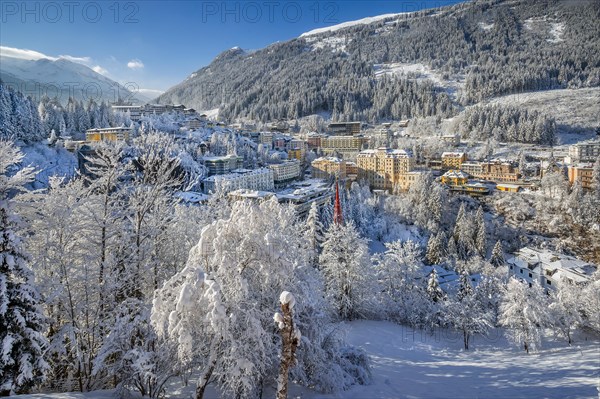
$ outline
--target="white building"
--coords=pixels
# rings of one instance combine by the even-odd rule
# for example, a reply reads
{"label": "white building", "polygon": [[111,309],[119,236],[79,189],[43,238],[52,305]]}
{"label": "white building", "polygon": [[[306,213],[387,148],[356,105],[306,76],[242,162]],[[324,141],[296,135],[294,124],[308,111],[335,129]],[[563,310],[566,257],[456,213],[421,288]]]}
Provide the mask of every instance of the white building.
{"label": "white building", "polygon": [[127,114],[128,113],[131,120],[134,121],[138,121],[141,117],[142,110],[142,106],[132,105],[114,105],[112,106],[111,107],[113,112],[122,112]]}
{"label": "white building", "polygon": [[273,171],[267,167],[253,170],[241,169],[235,170],[231,173],[220,175],[211,176],[204,180],[204,192],[208,194],[217,192],[228,193],[235,190],[244,189],[262,191],[270,191],[274,189]]}
{"label": "white building", "polygon": [[595,162],[598,157],[600,157],[600,140],[596,140],[594,141],[588,141],[579,143],[569,146],[568,157],[569,163],[588,162]]}
{"label": "white building", "polygon": [[294,159],[295,160],[288,160],[281,162],[283,163],[269,165],[269,168],[273,171],[274,181],[275,185],[282,183],[288,182],[297,178],[300,174],[301,170],[301,166],[299,161]]}
{"label": "white building", "polygon": [[563,279],[567,279],[574,283],[579,284],[589,281],[590,277],[596,270],[596,266],[571,256],[556,253],[546,250],[542,250],[525,247],[514,253],[513,257],[507,260],[509,268],[509,274],[529,284],[530,288],[535,281],[546,289],[554,287]]}

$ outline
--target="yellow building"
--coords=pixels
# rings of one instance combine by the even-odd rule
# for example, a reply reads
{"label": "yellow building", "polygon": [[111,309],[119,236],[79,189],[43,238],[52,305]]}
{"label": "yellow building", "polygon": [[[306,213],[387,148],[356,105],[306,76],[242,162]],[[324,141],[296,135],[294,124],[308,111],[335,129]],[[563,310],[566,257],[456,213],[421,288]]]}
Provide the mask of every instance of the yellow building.
{"label": "yellow building", "polygon": [[411,154],[403,150],[395,150],[384,147],[381,147],[375,150],[366,150],[359,153],[356,162],[358,170],[358,176],[359,180],[366,180],[372,189],[388,190],[391,191],[396,185],[410,186],[411,180],[406,176],[414,167],[414,159]]}
{"label": "yellow building", "polygon": [[518,185],[505,183],[503,184],[498,184],[496,185],[496,189],[500,191],[511,192],[519,192],[520,190],[520,186]]}
{"label": "yellow building", "polygon": [[303,160],[305,152],[303,149],[299,148],[294,148],[287,151],[288,159],[295,159],[301,161]]}
{"label": "yellow building", "polygon": [[353,159],[365,146],[368,142],[368,138],[361,136],[331,136],[322,138],[320,143],[322,152],[326,155],[330,156],[337,153],[346,159]]}
{"label": "yellow building", "polygon": [[441,157],[442,165],[442,169],[460,169],[462,163],[467,160],[466,154],[462,152],[444,152]]}
{"label": "yellow building", "polygon": [[575,181],[580,181],[582,187],[586,189],[592,189],[593,168],[593,164],[587,164],[589,165],[569,166],[568,170],[568,174],[569,182],[571,185],[575,183]]}
{"label": "yellow building", "polygon": [[347,165],[345,161],[341,159],[334,157],[323,157],[315,159],[311,164],[312,168],[312,177],[320,179],[328,179],[331,177],[337,177],[341,179],[345,178],[347,174],[346,165]]}
{"label": "yellow building", "polygon": [[451,170],[443,174],[440,181],[444,184],[456,186],[461,186],[467,184],[468,180],[468,175],[463,172],[459,170]]}
{"label": "yellow building", "polygon": [[93,129],[86,130],[86,141],[90,142],[111,141],[127,141],[131,133],[131,129],[126,127],[117,127],[113,128]]}

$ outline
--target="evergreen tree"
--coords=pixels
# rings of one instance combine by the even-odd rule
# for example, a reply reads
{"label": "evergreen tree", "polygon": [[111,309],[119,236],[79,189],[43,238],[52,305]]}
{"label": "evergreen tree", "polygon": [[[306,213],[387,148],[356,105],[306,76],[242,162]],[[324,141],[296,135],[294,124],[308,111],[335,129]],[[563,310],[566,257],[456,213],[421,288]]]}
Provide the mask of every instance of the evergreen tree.
{"label": "evergreen tree", "polygon": [[500,240],[498,240],[494,246],[490,259],[490,263],[495,266],[497,267],[505,264],[505,260],[502,245]]}
{"label": "evergreen tree", "polygon": [[474,241],[475,245],[477,251],[481,257],[485,257],[486,253],[486,244],[487,240],[485,224],[484,214],[482,206],[480,205],[477,211],[475,221],[476,224]]}
{"label": "evergreen tree", "polygon": [[326,295],[338,315],[342,319],[352,320],[364,315],[372,294],[370,284],[374,281],[372,267],[368,257],[368,249],[366,240],[360,237],[354,226],[350,223],[341,226],[334,222],[328,231],[319,260],[325,283]]}
{"label": "evergreen tree", "polygon": [[441,288],[439,282],[439,277],[434,267],[429,276],[427,286],[427,293],[430,299],[435,303],[437,303],[445,299],[446,296],[444,292]]}
{"label": "evergreen tree", "polygon": [[17,220],[11,213],[9,197],[10,191],[21,190],[23,184],[32,180],[34,172],[27,167],[11,177],[5,176],[10,167],[20,162],[23,156],[11,143],[0,141],[0,397],[13,393],[27,392],[33,385],[42,382],[48,366],[43,356],[47,343],[44,335],[46,324],[40,305],[40,297],[33,280],[33,275],[28,266],[28,256],[23,252],[19,238],[16,234]]}

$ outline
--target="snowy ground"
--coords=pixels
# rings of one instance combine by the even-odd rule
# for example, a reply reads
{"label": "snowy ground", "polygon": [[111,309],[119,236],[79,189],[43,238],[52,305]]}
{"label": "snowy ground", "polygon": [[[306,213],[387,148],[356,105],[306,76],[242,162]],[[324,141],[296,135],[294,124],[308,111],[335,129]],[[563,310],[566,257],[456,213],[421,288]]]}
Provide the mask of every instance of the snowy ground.
{"label": "snowy ground", "polygon": [[[562,341],[547,336],[540,353],[528,355],[508,344],[498,329],[489,338],[475,337],[471,351],[462,350],[462,336],[456,332],[441,330],[432,335],[388,322],[372,321],[356,321],[346,325],[348,342],[366,350],[372,361],[373,383],[367,386],[358,386],[348,391],[327,395],[319,394],[297,386],[291,386],[289,398],[322,399],[348,398],[352,399],[403,398],[559,398],[597,398],[600,379],[600,341],[578,335],[572,348]],[[110,390],[83,394],[23,395],[19,399],[112,399]],[[174,382],[167,397],[174,399],[192,398],[193,387],[177,388]],[[211,398],[219,397],[213,389],[204,397]],[[272,392],[265,392],[264,397],[273,397]]]}

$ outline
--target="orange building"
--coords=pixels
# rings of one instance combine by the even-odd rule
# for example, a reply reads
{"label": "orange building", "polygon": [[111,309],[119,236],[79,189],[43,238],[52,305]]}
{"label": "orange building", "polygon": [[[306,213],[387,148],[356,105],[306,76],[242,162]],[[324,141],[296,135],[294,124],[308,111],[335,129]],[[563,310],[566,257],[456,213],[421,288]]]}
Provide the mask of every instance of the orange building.
{"label": "orange building", "polygon": [[580,181],[582,187],[586,189],[592,189],[593,167],[592,163],[587,165],[569,166],[568,171],[568,178],[571,185],[575,183],[575,181]]}

